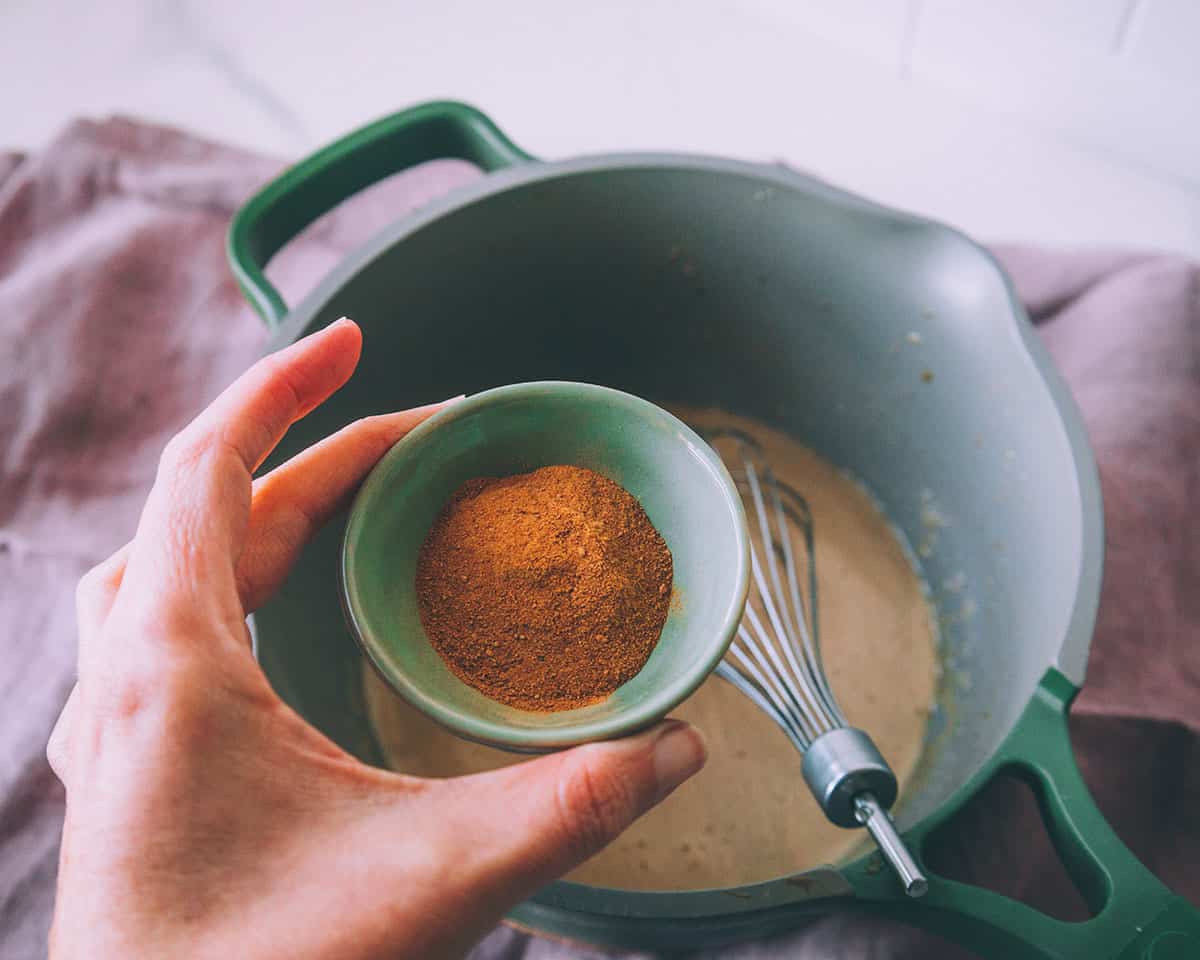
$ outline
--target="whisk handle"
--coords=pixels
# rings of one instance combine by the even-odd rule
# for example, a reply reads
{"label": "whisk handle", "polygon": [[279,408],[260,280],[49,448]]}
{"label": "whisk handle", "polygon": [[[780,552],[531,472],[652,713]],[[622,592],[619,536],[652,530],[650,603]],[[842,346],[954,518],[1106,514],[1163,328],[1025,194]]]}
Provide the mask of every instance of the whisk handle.
{"label": "whisk handle", "polygon": [[981,791],[998,773],[1013,774],[1026,781],[1038,797],[1041,814],[1058,854],[1093,915],[1084,922],[1061,921],[1001,894],[940,876],[921,863],[929,879],[928,893],[918,901],[902,897],[889,873],[869,864],[845,872],[860,900],[872,901],[873,909],[954,940],[985,957],[1007,960],[1182,960],[1200,957],[1200,911],[1164,886],[1119,840],[1093,801],[1074,760],[1067,728],[1067,712],[1077,689],[1056,669],[1049,669],[1010,736],[977,776],[935,815],[904,835],[919,862],[927,837]]}
{"label": "whisk handle", "polygon": [[810,744],[803,757],[802,768],[804,779],[829,820],[840,827],[866,826],[908,896],[919,897],[927,891],[927,881],[887,812],[897,797],[898,784],[895,775],[868,734],[854,727],[840,727],[823,734]]}
{"label": "whisk handle", "polygon": [[924,896],[928,889],[928,881],[903,840],[900,836],[886,810],[871,792],[863,792],[855,796],[855,808],[858,821],[867,828],[880,851],[894,871],[907,895],[914,898]]}
{"label": "whisk handle", "polygon": [[858,812],[857,797],[868,793],[885,809],[890,808],[897,796],[898,787],[896,777],[869,736],[857,728],[841,727],[820,735],[805,751],[802,762],[802,776],[830,821],[840,827],[856,827],[865,824]]}

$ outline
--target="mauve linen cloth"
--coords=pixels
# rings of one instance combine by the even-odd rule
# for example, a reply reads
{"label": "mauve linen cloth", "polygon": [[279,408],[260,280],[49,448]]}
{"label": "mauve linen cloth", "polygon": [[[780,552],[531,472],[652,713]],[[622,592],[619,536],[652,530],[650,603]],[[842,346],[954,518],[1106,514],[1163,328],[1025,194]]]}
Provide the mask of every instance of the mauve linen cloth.
{"label": "mauve linen cloth", "polygon": [[[78,577],[129,537],[166,439],[253,360],[265,344],[264,327],[242,302],[223,257],[229,216],[281,164],[155,126],[114,120],[75,123],[38,155],[0,154],[0,959],[43,956],[53,899],[64,794],[44,758],[44,745],[73,681],[76,643],[72,593]],[[1100,806],[1138,856],[1180,893],[1200,903],[1200,521],[1200,266],[1173,255],[998,251],[1084,412],[1101,468],[1107,516],[1107,576],[1086,686],[1070,724],[1079,760]],[[1071,893],[1045,846],[1030,846],[1032,807],[1001,787],[971,806],[947,845],[961,877],[992,880],[1004,890],[1070,911]],[[312,227],[273,263],[271,274],[292,300],[361,240],[405,211],[479,174],[465,163],[445,162],[422,167],[366,193]],[[904,959],[963,955],[912,930],[861,918],[835,915],[784,939],[699,952],[702,957]],[[542,960],[603,955],[499,928],[476,949],[474,960]]]}

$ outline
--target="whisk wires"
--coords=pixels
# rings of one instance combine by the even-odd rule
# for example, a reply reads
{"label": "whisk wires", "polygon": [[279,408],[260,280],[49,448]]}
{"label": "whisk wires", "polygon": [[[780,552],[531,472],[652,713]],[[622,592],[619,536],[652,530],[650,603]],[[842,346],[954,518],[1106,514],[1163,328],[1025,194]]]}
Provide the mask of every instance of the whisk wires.
{"label": "whisk wires", "polygon": [[751,572],[754,588],[741,626],[717,672],[771,716],[800,751],[806,750],[819,736],[847,723],[827,681],[819,645],[819,621],[812,513],[805,497],[776,477],[755,439],[737,430],[725,429],[708,432],[710,442],[729,441],[738,451],[730,471],[748,509],[748,524],[757,535],[751,537]]}

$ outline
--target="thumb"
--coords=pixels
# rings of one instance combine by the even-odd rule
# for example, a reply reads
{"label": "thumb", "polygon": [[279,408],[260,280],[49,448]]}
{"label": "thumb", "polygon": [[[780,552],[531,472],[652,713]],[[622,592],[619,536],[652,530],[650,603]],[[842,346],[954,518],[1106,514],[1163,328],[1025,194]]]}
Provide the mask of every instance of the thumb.
{"label": "thumb", "polygon": [[590,744],[502,769],[447,782],[455,815],[448,818],[466,842],[462,877],[480,900],[490,900],[501,911],[594,855],[703,766],[708,754],[700,731],[681,721],[669,720],[639,735],[621,740]]}

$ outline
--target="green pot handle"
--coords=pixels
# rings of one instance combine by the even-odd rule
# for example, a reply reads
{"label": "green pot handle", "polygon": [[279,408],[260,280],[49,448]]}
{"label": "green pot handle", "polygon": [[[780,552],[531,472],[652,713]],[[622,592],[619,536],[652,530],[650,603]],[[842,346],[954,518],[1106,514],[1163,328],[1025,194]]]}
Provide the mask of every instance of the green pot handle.
{"label": "green pot handle", "polygon": [[291,167],[256,193],[234,216],[227,239],[227,258],[244,295],[271,328],[279,326],[289,309],[263,271],[270,258],[309,224],[355,193],[395,173],[429,160],[452,157],[469,160],[487,172],[531,161],[532,157],[513,144],[484,113],[457,102],[430,102],[383,118],[347,135]]}
{"label": "green pot handle", "polygon": [[[905,835],[930,878],[929,893],[919,901],[907,901],[890,875],[870,856],[847,872],[858,896],[871,903],[871,909],[930,930],[988,957],[1006,960],[1029,957],[1044,960],[1179,960],[1200,958],[1200,912],[1154,877],[1119,840],[1094,803],[1075,763],[1067,727],[1067,712],[1077,690],[1058,670],[1050,669],[1014,729],[986,769],[952,799],[932,822],[925,822]],[[1094,916],[1083,922],[1060,921],[1002,895],[933,874],[922,859],[926,838],[1000,773],[1018,775],[1034,789],[1047,830],[1064,865]]]}

